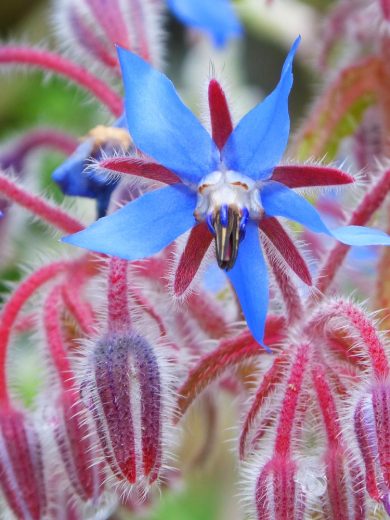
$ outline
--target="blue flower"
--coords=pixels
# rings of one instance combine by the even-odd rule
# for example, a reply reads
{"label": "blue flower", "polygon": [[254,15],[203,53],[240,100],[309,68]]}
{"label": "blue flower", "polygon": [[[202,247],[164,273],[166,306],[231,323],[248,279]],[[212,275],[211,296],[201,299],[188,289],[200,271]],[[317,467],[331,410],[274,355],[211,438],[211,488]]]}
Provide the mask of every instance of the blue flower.
{"label": "blue flower", "polygon": [[92,130],[76,149],[52,174],[52,180],[58,184],[64,194],[71,196],[76,196],[96,199],[97,207],[97,214],[98,218],[105,216],[107,210],[111,195],[118,183],[118,178],[116,178],[89,168],[91,164],[91,159],[98,160],[103,156],[114,152],[115,147],[128,147],[130,142],[130,138],[125,130],[126,126],[126,120],[124,115],[115,122],[114,127],[107,127],[99,126]]}
{"label": "blue flower", "polygon": [[242,28],[237,18],[231,3],[229,0],[167,0],[168,7],[181,22],[191,27],[205,31],[209,33],[217,47],[224,46],[229,38],[240,36],[242,32]]}
{"label": "blue flower", "polygon": [[210,80],[209,91],[212,137],[179,98],[170,80],[136,55],[118,48],[125,86],[125,103],[129,131],[137,148],[156,162],[134,159],[130,156],[108,160],[110,169],[159,180],[167,173],[167,186],[148,193],[107,217],[100,219],[85,230],[65,238],[66,243],[131,260],[146,258],[158,252],[184,233],[191,230],[190,237],[183,255],[186,259],[178,269],[178,294],[185,289],[186,283],[181,282],[182,273],[189,273],[188,278],[194,275],[201,258],[214,236],[218,264],[225,269],[235,289],[251,332],[260,344],[264,344],[264,329],[269,297],[267,266],[262,253],[259,229],[267,236],[292,268],[306,283],[310,283],[310,274],[293,243],[275,217],[286,217],[318,233],[323,233],[349,245],[390,244],[390,237],[381,231],[356,226],[342,227],[332,230],[325,225],[316,209],[304,198],[290,188],[305,186],[348,183],[354,180],[345,173],[331,167],[292,166],[277,166],[286,147],[289,131],[288,97],[292,86],[292,62],[299,43],[298,37],[284,62],[279,83],[271,94],[242,118],[234,130],[223,91],[215,80]]}

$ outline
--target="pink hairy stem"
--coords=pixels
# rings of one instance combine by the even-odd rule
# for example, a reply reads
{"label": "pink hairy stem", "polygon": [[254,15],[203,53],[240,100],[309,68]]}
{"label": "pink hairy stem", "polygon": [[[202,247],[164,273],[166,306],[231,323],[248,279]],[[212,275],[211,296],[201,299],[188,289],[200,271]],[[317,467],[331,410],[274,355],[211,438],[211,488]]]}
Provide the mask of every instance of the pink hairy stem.
{"label": "pink hairy stem", "polygon": [[[191,293],[185,303],[186,308],[196,320],[201,328],[211,337],[219,339],[228,333],[229,327],[221,308],[209,295],[206,291],[198,290],[197,292]],[[168,284],[167,280],[169,276],[169,260],[170,252],[164,258],[151,258],[131,264],[138,266],[137,273],[138,276],[145,277],[154,281],[164,289],[167,289]]]}
{"label": "pink hairy stem", "polygon": [[60,261],[42,267],[33,273],[21,282],[9,298],[3,308],[0,318],[0,402],[5,404],[9,403],[9,396],[7,388],[6,363],[7,350],[13,327],[21,309],[26,302],[42,285],[71,268],[74,262]]}
{"label": "pink hairy stem", "polygon": [[19,333],[23,333],[29,331],[35,326],[37,318],[37,315],[34,313],[30,313],[23,316],[20,316],[17,320],[14,326],[14,330]]}
{"label": "pink hairy stem", "polygon": [[[383,81],[383,63],[377,56],[370,56],[359,63],[349,66],[343,70],[314,106],[295,142],[295,154],[302,159],[309,157],[322,158],[331,144],[334,133],[341,121],[357,101],[363,99],[370,99],[373,104],[378,94],[378,85]],[[298,149],[304,144],[303,151]]]}
{"label": "pink hairy stem", "polygon": [[54,128],[38,128],[27,132],[16,140],[16,142],[11,145],[11,151],[8,152],[1,157],[1,163],[10,163],[11,166],[14,161],[11,159],[22,161],[25,157],[25,156],[39,148],[55,149],[68,155],[72,153],[78,144],[78,140],[73,136],[64,132],[59,131]]}
{"label": "pink hairy stem", "polygon": [[89,335],[95,331],[95,318],[92,306],[81,298],[79,290],[74,286],[75,282],[71,283],[67,283],[62,286],[62,297],[67,308],[76,320],[81,329],[84,334]]}
{"label": "pink hairy stem", "polygon": [[389,362],[384,347],[377,330],[371,320],[359,308],[348,301],[339,300],[326,306],[313,318],[313,322],[327,323],[331,318],[342,319],[342,327],[347,327],[347,331],[353,333],[366,348],[369,358],[374,377],[383,380],[387,378],[390,372]]}
{"label": "pink hairy stem", "polygon": [[62,231],[68,233],[75,233],[85,228],[82,224],[60,208],[51,204],[39,196],[33,195],[21,187],[8,176],[0,172],[0,193],[10,200],[20,205],[49,224]]}
{"label": "pink hairy stem", "polygon": [[335,446],[339,444],[341,437],[341,430],[339,422],[339,417],[335,401],[328,383],[326,379],[324,368],[320,364],[315,364],[312,370],[312,377],[317,396],[318,403],[321,411],[329,444]]}
{"label": "pink hairy stem", "polygon": [[247,442],[249,433],[257,415],[265,402],[266,399],[280,381],[283,373],[283,363],[285,360],[285,354],[282,353],[276,357],[271,367],[262,377],[261,382],[255,395],[248,413],[247,414],[241,432],[239,442],[239,451],[240,459],[242,460],[246,457],[247,449]]}
{"label": "pink hairy stem", "polygon": [[74,385],[72,379],[73,372],[67,354],[61,324],[61,311],[63,310],[62,289],[62,285],[56,285],[50,292],[44,303],[43,314],[43,323],[52,361],[53,362],[64,390],[74,390]]}
{"label": "pink hairy stem", "polygon": [[375,434],[375,420],[367,421],[365,410],[366,405],[362,399],[360,399],[356,407],[354,414],[354,425],[355,433],[363,460],[364,462],[366,479],[365,477],[367,491],[372,498],[378,502],[381,500],[381,493],[378,487],[379,480],[377,478],[378,466],[377,447],[373,446],[372,438]]}
{"label": "pink hairy stem", "polygon": [[98,273],[99,267],[99,262],[89,261],[92,257],[87,252],[86,261],[82,268],[78,269],[74,269],[68,274],[66,282],[62,285],[62,297],[65,305],[76,321],[84,334],[91,335],[95,332],[95,314],[92,305],[81,297],[81,292],[88,281]]}
{"label": "pink hairy stem", "polygon": [[[341,425],[336,403],[327,379],[324,367],[316,362],[312,369],[312,378],[323,420],[328,440],[328,447],[325,455],[326,469],[328,479],[327,493],[329,502],[327,506],[330,510],[327,516],[339,520],[343,520],[347,518],[352,518],[359,520],[365,520],[364,507],[365,500],[364,492],[361,488],[361,476],[360,471],[343,442]],[[350,507],[348,496],[351,492],[354,512],[353,517],[349,515]],[[348,480],[352,489],[349,491]]]}
{"label": "pink hairy stem", "polygon": [[301,319],[303,312],[302,302],[297,289],[290,276],[288,276],[273,252],[270,245],[267,241],[264,241],[264,247],[274,276],[282,296],[288,319],[288,323],[291,324]]}
{"label": "pink hairy stem", "polygon": [[104,0],[85,0],[94,16],[96,21],[104,31],[109,42],[119,45],[128,49],[132,49],[132,43],[130,40],[130,36],[125,23],[118,0],[112,0],[108,1]]}
{"label": "pink hairy stem", "polygon": [[26,47],[18,47],[4,46],[0,48],[0,64],[23,65],[31,66],[43,70],[48,70],[71,80],[91,93],[98,99],[116,116],[120,116],[123,110],[123,103],[121,97],[115,92],[104,82],[82,67],[68,60],[57,54],[48,51]]}
{"label": "pink hairy stem", "polygon": [[134,302],[144,310],[156,323],[158,325],[161,336],[167,336],[167,331],[163,321],[149,300],[143,295],[141,291],[133,287],[129,291],[130,297],[133,298]]}
{"label": "pink hairy stem", "polygon": [[136,36],[135,40],[137,44],[135,51],[145,60],[151,62],[152,58],[150,50],[150,46],[148,40],[148,36],[145,30],[147,25],[147,21],[143,10],[145,2],[138,0],[130,0],[131,6],[131,16],[134,21],[132,28],[133,31]]}
{"label": "pink hairy stem", "polygon": [[128,261],[113,257],[112,257],[109,262],[108,283],[107,300],[108,298],[108,330],[111,332],[120,332],[129,328],[131,321],[128,304]]}
{"label": "pink hairy stem", "polygon": [[84,22],[81,16],[76,10],[73,4],[69,9],[68,15],[71,28],[80,45],[84,46],[86,50],[92,54],[96,59],[105,65],[113,69],[118,68],[118,61],[108,50],[99,38]]}
{"label": "pink hairy stem", "polygon": [[[390,190],[390,170],[386,170],[379,179],[369,190],[351,216],[348,225],[365,225],[382,204],[386,198]],[[324,261],[323,265],[320,267],[315,286],[318,291],[314,292],[308,301],[310,308],[318,304],[319,292],[323,297],[331,285],[339,268],[340,268],[351,246],[346,245],[338,242],[330,251]]]}
{"label": "pink hairy stem", "polygon": [[188,310],[198,323],[201,328],[212,338],[218,339],[228,334],[229,329],[229,325],[226,320],[225,315],[221,307],[207,292],[202,290],[195,293],[190,294],[186,302]]}
{"label": "pink hairy stem", "polygon": [[[388,273],[390,272],[390,248],[383,248],[382,255],[379,262],[377,278],[375,300],[374,308],[380,310],[380,328],[383,330],[390,330],[390,315],[389,311],[390,307],[390,277]],[[387,209],[388,220],[389,224],[386,231],[390,234],[390,204]]]}
{"label": "pink hairy stem", "polygon": [[[190,371],[186,380],[178,391],[177,420],[183,415],[197,396],[210,384],[223,375],[225,371],[247,360],[263,355],[266,351],[259,348],[258,344],[253,338],[249,331],[245,331],[233,339],[223,339],[215,350],[208,354],[204,355]],[[267,320],[265,334],[265,341],[270,345],[279,341],[283,335],[283,329],[285,325],[283,318],[273,316],[269,316]]]}
{"label": "pink hairy stem", "polygon": [[299,401],[304,376],[309,359],[310,345],[305,343],[298,346],[296,351],[295,358],[291,366],[290,374],[288,379],[281,410],[279,422],[277,428],[277,432],[274,449],[276,454],[283,457],[288,457],[290,453],[291,443],[291,433],[293,428],[295,415]]}

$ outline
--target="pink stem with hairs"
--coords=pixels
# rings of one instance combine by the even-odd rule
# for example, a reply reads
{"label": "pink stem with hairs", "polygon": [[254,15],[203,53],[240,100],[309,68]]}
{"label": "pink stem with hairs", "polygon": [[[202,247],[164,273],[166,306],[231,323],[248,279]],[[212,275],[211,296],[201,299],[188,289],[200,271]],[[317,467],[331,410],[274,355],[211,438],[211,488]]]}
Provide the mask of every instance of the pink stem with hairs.
{"label": "pink stem with hairs", "polygon": [[128,304],[128,262],[124,260],[115,257],[111,257],[109,265],[108,280],[108,292],[107,296],[108,300],[108,330],[111,332],[120,332],[129,328],[131,321]]}
{"label": "pink stem with hairs", "polygon": [[43,323],[52,361],[57,371],[62,386],[64,390],[73,390],[74,388],[72,377],[73,372],[66,352],[61,324],[61,312],[63,305],[61,285],[58,285],[53,288],[44,302],[43,317]]}
{"label": "pink stem with hairs", "polygon": [[71,154],[78,145],[78,140],[73,136],[64,132],[59,131],[54,128],[38,128],[27,132],[16,140],[16,142],[11,145],[11,151],[1,157],[1,162],[11,162],[10,158],[14,157],[23,159],[25,156],[39,148],[46,148],[55,149],[62,152],[67,155]]}
{"label": "pink stem with hairs", "polygon": [[0,172],[0,193],[10,200],[17,203],[43,220],[61,231],[68,233],[75,233],[85,228],[82,224],[60,208],[49,203],[39,196],[33,195],[26,190],[22,188],[5,174]]}
{"label": "pink stem with hairs", "polygon": [[64,261],[58,261],[42,267],[29,276],[19,284],[4,306],[2,312],[0,319],[0,403],[9,404],[9,396],[7,387],[6,366],[7,351],[12,329],[21,309],[28,299],[44,284],[65,271],[71,267],[73,263]]}
{"label": "pink stem with hairs", "polygon": [[[348,225],[364,225],[368,222],[375,212],[383,203],[390,190],[390,170],[386,170],[376,184],[369,190],[356,209],[352,214]],[[309,302],[311,308],[319,302],[319,291],[323,296],[329,288],[351,247],[345,244],[337,243],[330,251],[318,273],[316,285],[317,291],[313,292]]]}
{"label": "pink stem with hairs", "polygon": [[4,46],[0,48],[0,64],[21,65],[26,65],[53,72],[64,77],[71,80],[91,93],[99,99],[114,115],[119,116],[123,110],[123,105],[121,97],[115,92],[103,81],[82,67],[68,60],[57,54],[48,51],[26,47],[18,47]]}

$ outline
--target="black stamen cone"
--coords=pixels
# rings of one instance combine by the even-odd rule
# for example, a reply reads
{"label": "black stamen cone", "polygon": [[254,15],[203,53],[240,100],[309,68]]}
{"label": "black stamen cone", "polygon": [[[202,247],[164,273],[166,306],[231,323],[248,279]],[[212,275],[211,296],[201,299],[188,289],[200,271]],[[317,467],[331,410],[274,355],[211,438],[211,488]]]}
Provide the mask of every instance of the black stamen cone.
{"label": "black stamen cone", "polygon": [[219,267],[227,271],[233,267],[237,258],[240,239],[240,225],[239,227],[241,216],[240,211],[234,207],[229,207],[228,209],[227,224],[226,221],[226,215],[223,215],[222,222],[221,221],[221,209],[216,211],[213,220],[213,226],[215,230],[215,236],[216,256]]}

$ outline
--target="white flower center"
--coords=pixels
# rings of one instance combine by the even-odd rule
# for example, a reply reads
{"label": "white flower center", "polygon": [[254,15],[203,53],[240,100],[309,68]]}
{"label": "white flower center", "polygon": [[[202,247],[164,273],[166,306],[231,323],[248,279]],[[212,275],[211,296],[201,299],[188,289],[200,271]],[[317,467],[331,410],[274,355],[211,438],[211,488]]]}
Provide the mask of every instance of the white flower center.
{"label": "white flower center", "polygon": [[241,212],[245,208],[248,210],[250,219],[259,219],[263,212],[260,200],[259,192],[259,188],[256,182],[251,179],[232,170],[224,171],[215,171],[204,177],[198,187],[198,196],[197,205],[194,213],[197,220],[202,221],[207,219],[208,215],[214,215],[222,206],[226,206],[234,208]]}
{"label": "white flower center", "polygon": [[198,195],[197,204],[194,215],[198,222],[206,221],[211,232],[215,237],[215,248],[218,265],[222,268],[228,270],[234,266],[237,258],[239,245],[245,236],[246,225],[249,218],[259,220],[263,213],[259,193],[259,185],[253,180],[234,171],[215,171],[203,178],[198,187],[197,193]]}

